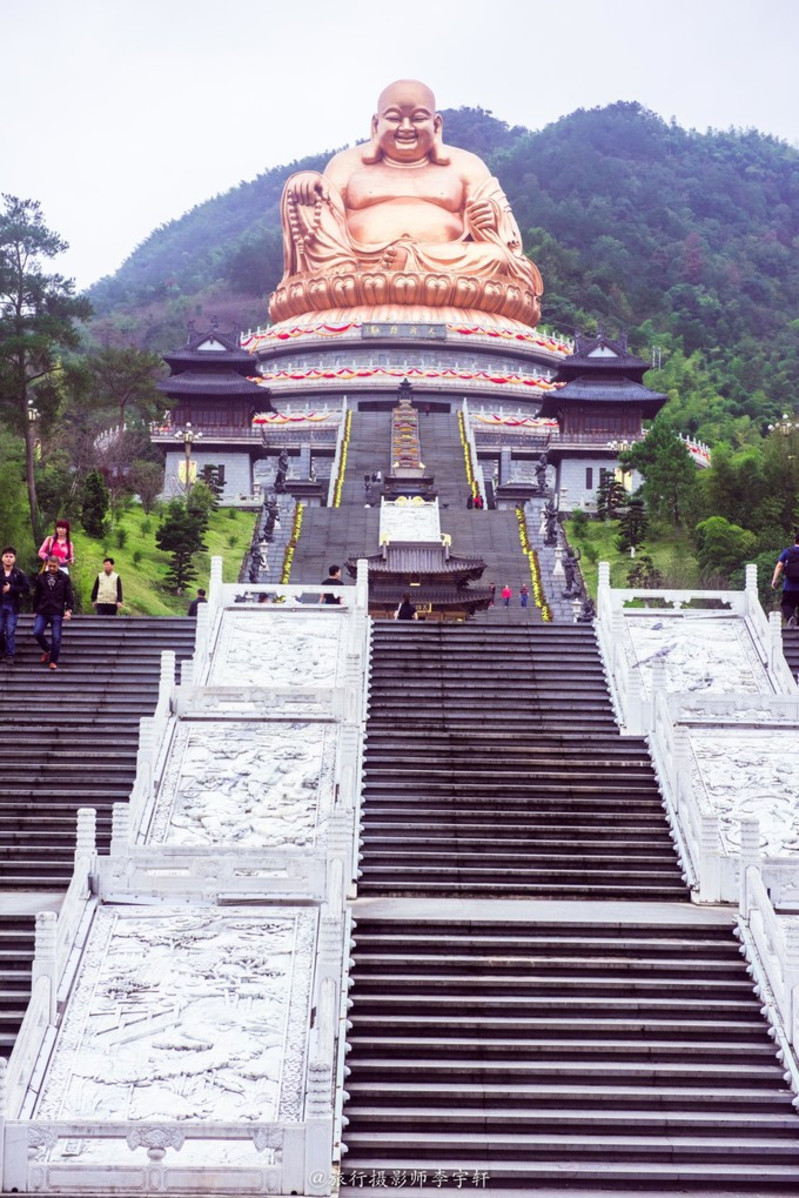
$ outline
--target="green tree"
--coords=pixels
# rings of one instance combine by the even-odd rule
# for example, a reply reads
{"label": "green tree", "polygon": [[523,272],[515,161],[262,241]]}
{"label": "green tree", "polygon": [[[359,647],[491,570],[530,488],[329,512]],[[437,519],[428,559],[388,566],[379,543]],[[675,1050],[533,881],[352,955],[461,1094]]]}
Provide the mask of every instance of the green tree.
{"label": "green tree", "polygon": [[619,457],[626,469],[631,467],[639,471],[645,480],[640,490],[650,516],[667,521],[677,528],[685,523],[694,503],[697,484],[697,470],[684,444],[670,426],[661,412],[653,422],[645,438]]}
{"label": "green tree", "polygon": [[600,480],[596,494],[597,514],[601,519],[606,520],[616,518],[618,509],[626,505],[628,497],[625,489],[612,470],[603,469],[600,473]]}
{"label": "green tree", "polygon": [[754,534],[720,516],[714,516],[700,522],[696,527],[695,536],[698,549],[697,555],[700,568],[704,574],[719,574],[728,578],[732,572],[746,562],[752,554],[756,540]]}
{"label": "green tree", "polygon": [[219,465],[205,464],[200,471],[201,480],[208,488],[214,496],[214,508],[218,508],[221,498],[224,493],[224,483],[220,481],[220,469]]}
{"label": "green tree", "polygon": [[74,283],[58,274],[45,274],[42,263],[67,249],[67,243],[46,227],[39,202],[3,194],[4,211],[0,212],[0,412],[11,430],[24,441],[28,507],[35,542],[41,536],[35,477],[35,421],[32,416],[37,410],[44,423],[55,416],[59,403],[57,377],[61,369],[60,352],[77,346],[79,340],[75,322],[92,315],[88,299],[74,295]]}
{"label": "green tree", "polygon": [[663,583],[662,573],[656,567],[653,558],[647,554],[641,554],[637,559],[635,565],[628,571],[627,582],[630,587],[639,587],[651,589],[656,589],[661,587]]}
{"label": "green tree", "polygon": [[640,496],[634,496],[629,499],[626,507],[619,515],[620,532],[615,541],[616,548],[621,552],[625,552],[632,548],[636,548],[643,543],[648,529],[648,521],[644,501]]}
{"label": "green tree", "polygon": [[126,415],[132,407],[144,421],[152,419],[156,411],[162,409],[167,401],[156,385],[157,379],[163,368],[163,361],[159,355],[130,346],[121,348],[109,346],[89,353],[87,361],[92,394],[97,406],[103,407],[113,405],[118,413],[118,422],[120,430],[125,428]]}
{"label": "green tree", "polygon": [[156,462],[136,458],[132,463],[129,476],[131,485],[138,495],[145,514],[149,514],[163,488],[164,482],[164,467]]}
{"label": "green tree", "polygon": [[84,483],[81,516],[81,521],[84,529],[91,537],[100,538],[104,535],[109,506],[109,491],[101,474],[97,469],[93,469],[87,475]]}
{"label": "green tree", "polygon": [[193,562],[194,555],[205,548],[203,539],[206,523],[198,513],[189,510],[184,499],[177,498],[170,501],[165,510],[163,519],[155,538],[158,548],[170,555],[170,565],[165,579],[168,586],[178,594],[182,593],[188,583],[197,577]]}

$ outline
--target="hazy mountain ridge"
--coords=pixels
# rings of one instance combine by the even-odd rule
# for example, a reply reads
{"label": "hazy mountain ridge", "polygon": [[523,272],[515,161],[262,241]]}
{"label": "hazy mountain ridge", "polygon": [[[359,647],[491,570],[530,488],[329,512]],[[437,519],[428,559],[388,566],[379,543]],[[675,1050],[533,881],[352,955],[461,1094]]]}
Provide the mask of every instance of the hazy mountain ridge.
{"label": "hazy mountain ridge", "polygon": [[[799,310],[799,152],[782,141],[755,131],[687,131],[633,103],[621,102],[602,108],[577,111],[536,132],[508,125],[478,107],[444,112],[446,140],[480,154],[499,177],[522,229],[526,248],[541,269],[545,282],[544,321],[566,330],[602,319],[628,328],[640,352],[656,340],[675,361],[699,352],[729,415],[763,422],[785,407],[799,390],[799,355],[796,317]],[[283,166],[273,167],[154,231],[114,276],[100,281],[89,292],[98,315],[135,330],[150,324],[149,346],[162,350],[173,346],[189,315],[240,312],[242,321],[266,320],[266,296],[283,272],[278,200],[286,177],[299,168],[321,169],[330,151]]]}

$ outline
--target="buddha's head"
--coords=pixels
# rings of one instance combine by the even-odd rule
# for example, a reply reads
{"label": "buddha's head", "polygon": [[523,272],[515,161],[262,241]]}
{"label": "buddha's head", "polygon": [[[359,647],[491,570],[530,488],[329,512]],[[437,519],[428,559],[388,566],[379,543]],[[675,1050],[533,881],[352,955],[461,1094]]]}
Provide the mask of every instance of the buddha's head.
{"label": "buddha's head", "polygon": [[435,108],[435,97],[430,88],[417,80],[399,80],[387,86],[380,94],[376,112],[372,118],[370,143],[364,147],[363,158],[364,163],[374,163],[385,157],[402,164],[410,165],[427,160],[443,164],[449,160],[442,153],[442,135],[443,119]]}

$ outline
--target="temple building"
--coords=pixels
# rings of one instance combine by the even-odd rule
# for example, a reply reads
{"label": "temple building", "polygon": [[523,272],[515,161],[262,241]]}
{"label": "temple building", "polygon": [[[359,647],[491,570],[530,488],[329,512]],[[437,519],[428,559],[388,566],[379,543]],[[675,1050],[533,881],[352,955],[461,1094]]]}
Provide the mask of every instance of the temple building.
{"label": "temple building", "polygon": [[190,325],[185,346],[163,356],[172,371],[171,377],[157,384],[159,388],[175,405],[165,422],[151,431],[154,443],[171,445],[166,454],[165,493],[179,494],[191,480],[184,477],[189,457],[186,447],[191,451],[191,463],[195,475],[201,474],[204,467],[212,467],[219,483],[224,487],[223,498],[241,494],[251,495],[253,486],[253,461],[261,449],[260,433],[253,427],[253,417],[261,410],[271,411],[268,394],[251,379],[252,363],[250,356],[240,348],[238,330],[223,335],[214,325],[201,335]]}
{"label": "temple building", "polygon": [[643,420],[653,418],[668,400],[666,395],[652,391],[641,381],[650,364],[629,352],[625,335],[613,341],[600,329],[599,335],[591,338],[578,336],[573,354],[561,362],[554,382],[561,385],[544,396],[538,416],[556,418],[558,427],[547,440],[548,461],[556,467],[556,489],[564,509],[593,504],[603,470],[617,470],[619,452],[644,436]]}

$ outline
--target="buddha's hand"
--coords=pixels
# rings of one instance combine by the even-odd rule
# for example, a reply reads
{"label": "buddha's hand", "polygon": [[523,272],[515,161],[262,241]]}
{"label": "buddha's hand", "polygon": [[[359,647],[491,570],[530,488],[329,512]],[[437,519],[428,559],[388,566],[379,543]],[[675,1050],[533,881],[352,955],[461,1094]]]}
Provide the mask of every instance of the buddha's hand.
{"label": "buddha's hand", "polygon": [[316,172],[308,171],[296,173],[289,182],[291,196],[296,203],[306,205],[314,205],[318,199],[329,200],[329,190],[322,176]]}
{"label": "buddha's hand", "polygon": [[464,214],[471,228],[476,231],[498,233],[499,229],[498,214],[495,204],[489,199],[470,201],[465,205]]}

